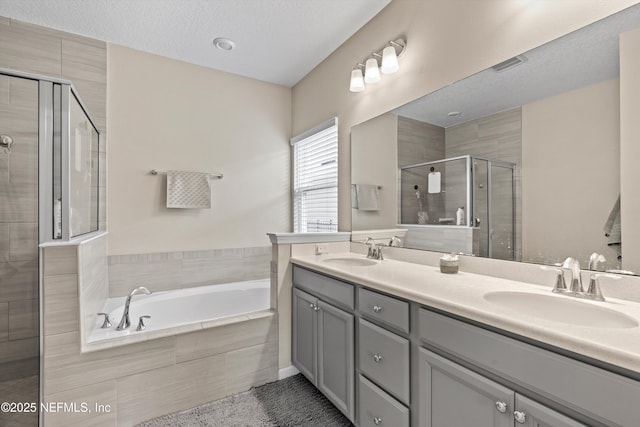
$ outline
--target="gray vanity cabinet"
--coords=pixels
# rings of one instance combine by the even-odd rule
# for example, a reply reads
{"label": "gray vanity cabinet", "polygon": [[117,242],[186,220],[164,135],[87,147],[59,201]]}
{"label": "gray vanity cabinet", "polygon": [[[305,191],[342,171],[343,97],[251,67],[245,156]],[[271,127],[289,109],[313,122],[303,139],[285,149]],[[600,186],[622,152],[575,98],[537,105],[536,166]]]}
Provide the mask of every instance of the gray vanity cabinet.
{"label": "gray vanity cabinet", "polygon": [[317,314],[315,310],[317,303],[317,298],[310,295],[297,289],[293,289],[293,294],[292,351],[292,357],[293,363],[299,371],[305,375],[311,382],[315,384],[317,375]]}
{"label": "gray vanity cabinet", "polygon": [[516,423],[517,426],[530,427],[585,427],[587,426],[569,418],[539,403],[529,399],[519,394],[516,394],[516,410],[521,414],[517,415],[524,418],[524,423]]}
{"label": "gray vanity cabinet", "polygon": [[425,349],[420,349],[419,385],[420,395],[421,427],[471,426],[478,427],[512,427],[516,426],[531,427],[586,427],[586,426],[489,379]]}
{"label": "gray vanity cabinet", "polygon": [[419,403],[422,427],[438,427],[461,426],[486,427],[508,427],[514,425],[513,414],[515,399],[513,391],[462,367],[425,349],[420,349],[419,382]]}
{"label": "gray vanity cabinet", "polygon": [[293,313],[292,360],[294,365],[337,407],[351,420],[354,420],[354,318],[353,314],[337,308],[314,296],[294,287],[293,292]]}

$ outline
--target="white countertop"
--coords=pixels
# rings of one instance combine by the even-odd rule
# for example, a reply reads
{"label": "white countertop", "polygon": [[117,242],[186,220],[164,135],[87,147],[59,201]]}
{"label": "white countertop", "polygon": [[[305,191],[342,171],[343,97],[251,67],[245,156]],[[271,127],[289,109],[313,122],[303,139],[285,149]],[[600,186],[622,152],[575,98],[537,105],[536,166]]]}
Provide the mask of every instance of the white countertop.
{"label": "white countertop", "polygon": [[294,256],[290,259],[294,264],[314,270],[454,314],[472,320],[542,342],[610,364],[640,373],[640,327],[619,328],[590,327],[549,320],[537,316],[533,316],[487,301],[483,297],[487,292],[514,291],[542,294],[564,299],[570,299],[615,310],[640,321],[640,303],[610,298],[605,303],[552,294],[551,288],[532,284],[470,273],[444,274],[436,267],[393,260],[378,261],[373,266],[353,266],[322,262],[329,258],[364,258],[364,256],[352,253],[334,253],[315,256]]}

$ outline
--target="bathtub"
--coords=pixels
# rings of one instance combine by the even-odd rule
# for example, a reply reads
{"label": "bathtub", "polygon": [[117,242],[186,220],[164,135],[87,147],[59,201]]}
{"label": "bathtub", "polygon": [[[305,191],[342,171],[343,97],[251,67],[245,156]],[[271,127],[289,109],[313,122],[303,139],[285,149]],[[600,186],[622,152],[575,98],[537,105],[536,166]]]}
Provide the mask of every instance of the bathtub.
{"label": "bathtub", "polygon": [[[133,296],[129,309],[131,326],[123,331],[115,330],[122,317],[126,297],[110,298],[106,301],[103,312],[108,313],[112,327],[102,329],[103,316],[98,316],[93,329],[89,335],[87,343],[98,349],[100,343],[110,342],[110,346],[120,341],[124,344],[204,329],[205,328],[248,319],[270,309],[270,279],[257,280],[205,286],[153,293],[149,295],[139,294]],[[140,316],[151,316],[144,320],[146,330],[136,331]],[[153,286],[147,287],[153,292]]]}

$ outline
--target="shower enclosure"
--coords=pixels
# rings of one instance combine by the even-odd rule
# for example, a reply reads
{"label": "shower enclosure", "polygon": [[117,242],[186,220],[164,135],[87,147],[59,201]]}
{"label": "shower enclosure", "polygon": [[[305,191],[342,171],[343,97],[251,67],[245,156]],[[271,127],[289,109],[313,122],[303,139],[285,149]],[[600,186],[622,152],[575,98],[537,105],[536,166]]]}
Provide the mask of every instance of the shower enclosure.
{"label": "shower enclosure", "polygon": [[[57,241],[63,241],[98,229],[98,165],[99,133],[83,107],[72,83],[8,70],[0,69],[0,396],[4,402],[40,403],[40,375],[42,297],[45,290],[40,277],[40,245]],[[38,426],[39,412],[9,412],[0,412],[0,425]]]}
{"label": "shower enclosure", "polygon": [[422,249],[472,253],[479,256],[511,260],[515,259],[515,164],[472,156],[463,156],[412,165],[400,168],[400,226],[408,228],[406,243]]}

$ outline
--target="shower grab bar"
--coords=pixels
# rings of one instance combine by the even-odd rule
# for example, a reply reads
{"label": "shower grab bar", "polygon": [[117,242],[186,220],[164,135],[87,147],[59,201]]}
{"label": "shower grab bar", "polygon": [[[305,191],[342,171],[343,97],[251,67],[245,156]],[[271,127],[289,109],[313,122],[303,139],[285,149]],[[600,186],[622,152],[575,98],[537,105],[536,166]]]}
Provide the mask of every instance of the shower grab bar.
{"label": "shower grab bar", "polygon": [[[214,178],[222,179],[224,175],[221,173],[208,173],[207,175]],[[166,176],[167,172],[165,171],[161,171],[154,169],[153,168],[150,172],[151,175],[165,174]]]}

